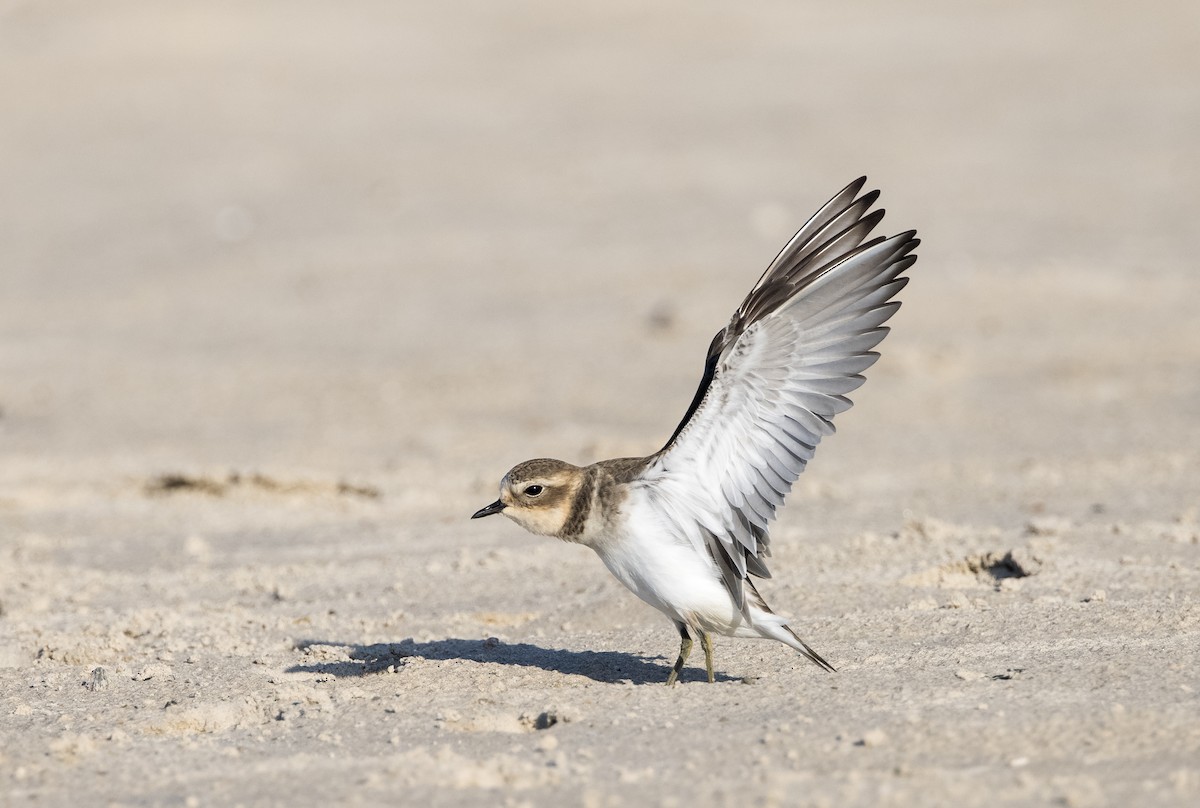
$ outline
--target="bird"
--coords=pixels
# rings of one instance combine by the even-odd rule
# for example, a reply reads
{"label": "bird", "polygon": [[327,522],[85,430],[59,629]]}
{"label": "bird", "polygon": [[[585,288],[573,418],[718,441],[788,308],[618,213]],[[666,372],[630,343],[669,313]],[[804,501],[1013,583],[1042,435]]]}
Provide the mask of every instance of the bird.
{"label": "bird", "polygon": [[880,357],[874,349],[888,333],[885,323],[901,305],[895,297],[909,280],[904,273],[916,262],[917,231],[871,236],[885,212],[874,208],[879,191],[863,192],[867,177],[860,177],[831,198],[788,241],[709,345],[699,386],[683,418],[661,450],[644,457],[610,459],[582,466],[551,458],[528,459],[509,470],[499,484],[499,499],[473,513],[472,520],[501,513],[530,532],[590,547],[618,581],[673,622],[681,638],[679,653],[665,684],[675,685],[698,637],[704,651],[708,683],[715,682],[712,635],[778,640],[826,671],[836,671],[761,596],[752,578],[769,578],[769,525],[822,439],[834,433],[833,417],[852,406],[847,396],[864,382],[863,372]]}

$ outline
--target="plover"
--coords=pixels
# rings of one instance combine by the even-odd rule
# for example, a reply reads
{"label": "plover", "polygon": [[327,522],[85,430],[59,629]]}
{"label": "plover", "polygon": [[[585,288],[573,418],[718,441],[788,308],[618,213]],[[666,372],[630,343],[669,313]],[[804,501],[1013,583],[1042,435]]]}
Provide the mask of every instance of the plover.
{"label": "plover", "polygon": [[846,395],[864,383],[861,373],[879,358],[873,350],[889,331],[883,325],[901,305],[892,298],[908,283],[902,273],[915,263],[916,231],[867,239],[885,211],[871,210],[879,191],[861,194],[866,177],[851,183],[814,214],[783,248],[709,347],[700,385],[684,417],[663,448],[646,457],[606,460],[582,467],[555,459],[534,459],[516,465],[501,479],[499,499],[474,513],[472,519],[502,513],[529,531],[590,546],[620,583],[673,621],[681,637],[680,651],[666,681],[674,685],[698,635],[704,650],[708,682],[714,681],[711,635],[775,639],[788,645],[825,670],[834,671],[759,594],[750,576],[768,578],[769,524],[822,438],[834,433],[833,417],[852,406]]}

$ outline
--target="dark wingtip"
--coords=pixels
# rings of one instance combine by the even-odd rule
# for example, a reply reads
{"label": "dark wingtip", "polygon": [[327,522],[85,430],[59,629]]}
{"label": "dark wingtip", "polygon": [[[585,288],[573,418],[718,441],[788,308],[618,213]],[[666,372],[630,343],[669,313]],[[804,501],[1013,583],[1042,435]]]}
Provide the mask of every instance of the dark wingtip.
{"label": "dark wingtip", "polygon": [[808,659],[819,667],[828,672],[836,673],[837,669],[833,666],[814,650],[802,639],[798,635],[790,626],[783,626],[791,635],[803,648],[802,654]]}
{"label": "dark wingtip", "polygon": [[[836,199],[848,193],[853,198],[858,197],[867,182],[867,175],[862,175],[845,186],[833,199]],[[877,190],[875,193],[878,194]]]}
{"label": "dark wingtip", "polygon": [[837,669],[829,663],[803,641],[800,642],[805,646],[807,658],[815,664],[827,672],[838,673]]}
{"label": "dark wingtip", "polygon": [[823,670],[830,673],[838,673],[837,669],[821,657],[817,656],[816,660]]}

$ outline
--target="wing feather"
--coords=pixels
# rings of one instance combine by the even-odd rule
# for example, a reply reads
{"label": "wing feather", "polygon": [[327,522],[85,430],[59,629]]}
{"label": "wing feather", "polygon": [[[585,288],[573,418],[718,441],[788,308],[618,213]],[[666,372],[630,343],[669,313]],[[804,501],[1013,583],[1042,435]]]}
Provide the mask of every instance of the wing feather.
{"label": "wing feather", "polygon": [[873,350],[889,331],[884,324],[901,304],[893,299],[909,280],[901,274],[915,263],[916,232],[868,239],[884,212],[871,210],[879,192],[861,193],[866,178],[860,178],[841,191],[806,222],[775,258],[709,348],[703,378],[690,408],[666,445],[652,459],[643,475],[671,505],[662,509],[681,535],[693,537],[710,552],[735,603],[746,609],[746,575],[768,577],[769,524],[823,437],[834,433],[833,417],[852,406],[847,396],[865,382],[862,373],[880,357]]}

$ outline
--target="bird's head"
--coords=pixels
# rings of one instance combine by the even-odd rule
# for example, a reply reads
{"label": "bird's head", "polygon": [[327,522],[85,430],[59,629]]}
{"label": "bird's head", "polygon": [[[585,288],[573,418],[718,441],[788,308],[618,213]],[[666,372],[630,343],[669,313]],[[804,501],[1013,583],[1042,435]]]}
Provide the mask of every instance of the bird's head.
{"label": "bird's head", "polygon": [[584,470],[568,463],[552,459],[534,459],[519,464],[511,469],[500,482],[500,495],[498,500],[474,513],[472,519],[501,513],[534,534],[556,536],[562,532],[571,514],[573,502],[582,482]]}

